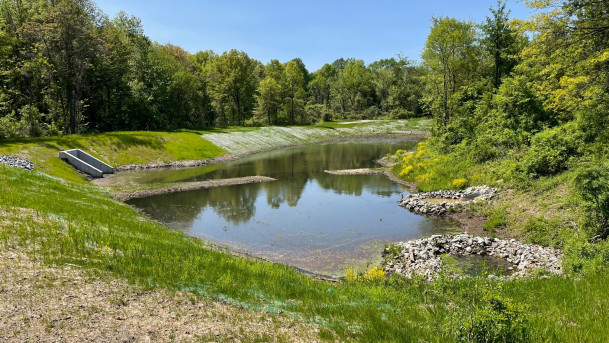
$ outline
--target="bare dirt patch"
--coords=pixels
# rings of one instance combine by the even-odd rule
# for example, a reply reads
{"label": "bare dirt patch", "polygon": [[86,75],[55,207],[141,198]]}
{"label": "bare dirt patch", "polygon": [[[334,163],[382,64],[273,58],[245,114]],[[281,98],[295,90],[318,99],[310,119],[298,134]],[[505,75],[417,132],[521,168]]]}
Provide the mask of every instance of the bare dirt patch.
{"label": "bare dirt patch", "polygon": [[201,181],[191,182],[186,182],[175,184],[171,184],[165,188],[150,190],[143,190],[126,193],[120,193],[114,194],[116,198],[122,201],[125,201],[130,199],[146,197],[156,195],[195,190],[219,187],[229,186],[276,181],[276,179],[263,176],[251,176],[247,177]]}
{"label": "bare dirt patch", "polygon": [[416,189],[416,184],[414,183],[402,180],[395,176],[392,172],[388,170],[380,169],[360,168],[360,169],[333,170],[325,170],[324,172],[329,174],[336,175],[343,175],[341,176],[350,175],[384,175],[394,182],[408,187],[410,193]]}
{"label": "bare dirt patch", "polygon": [[0,250],[0,342],[77,342],[94,341],[125,342],[156,341],[293,341],[306,342],[317,341],[319,329],[314,325],[300,323],[284,315],[248,310],[220,302],[200,298],[184,292],[172,292],[160,289],[147,290],[107,275],[94,275],[77,267],[63,266],[48,266],[13,251]]}
{"label": "bare dirt patch", "polygon": [[366,168],[358,168],[360,169],[356,169],[334,170],[324,170],[325,173],[335,175],[384,175],[386,171],[382,170]]}

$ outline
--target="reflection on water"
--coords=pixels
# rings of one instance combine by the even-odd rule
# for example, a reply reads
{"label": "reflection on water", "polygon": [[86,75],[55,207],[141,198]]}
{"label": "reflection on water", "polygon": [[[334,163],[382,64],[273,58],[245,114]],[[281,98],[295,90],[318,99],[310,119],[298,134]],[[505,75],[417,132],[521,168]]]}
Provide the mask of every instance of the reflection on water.
{"label": "reflection on water", "polygon": [[168,226],[232,248],[293,265],[309,270],[329,274],[341,274],[346,264],[360,264],[380,258],[382,244],[445,231],[449,227],[456,227],[455,223],[440,219],[427,219],[404,210],[395,204],[405,189],[381,175],[340,176],[323,173],[329,169],[350,169],[374,167],[374,160],[398,149],[408,149],[414,147],[412,142],[396,143],[338,143],[302,146],[255,155],[243,160],[218,166],[176,171],[161,171],[132,174],[132,178],[138,182],[165,182],[188,181],[260,175],[276,178],[276,182],[243,185],[184,192],[132,200],[128,202]]}

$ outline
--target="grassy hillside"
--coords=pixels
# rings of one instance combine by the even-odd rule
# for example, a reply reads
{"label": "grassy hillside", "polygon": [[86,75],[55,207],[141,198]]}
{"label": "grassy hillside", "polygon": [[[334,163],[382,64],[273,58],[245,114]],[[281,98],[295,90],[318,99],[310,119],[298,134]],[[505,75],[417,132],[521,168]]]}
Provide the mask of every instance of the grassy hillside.
{"label": "grassy hillside", "polygon": [[431,129],[431,120],[422,118],[406,120],[394,120],[348,121],[324,123],[313,126],[303,127],[264,127],[254,130],[237,133],[233,132],[215,132],[203,134],[203,137],[218,146],[234,154],[242,154],[296,144],[300,144],[334,138],[364,136],[371,136],[389,134],[403,134],[414,131],[418,132]]}
{"label": "grassy hillside", "polygon": [[144,163],[158,161],[201,160],[223,155],[227,152],[206,140],[201,138],[199,134],[194,132],[110,132],[101,134],[83,135],[71,135],[59,137],[38,138],[15,140],[0,140],[0,154],[16,156],[28,159],[38,164],[36,168],[48,174],[74,181],[84,180],[81,176],[73,172],[72,168],[57,157],[58,151],[67,149],[80,148],[107,163],[114,166]]}
{"label": "grassy hillside", "polygon": [[[285,266],[236,257],[229,253],[164,227],[144,217],[128,206],[113,199],[107,191],[85,182],[61,161],[55,162],[55,152],[61,139],[50,142],[39,141],[3,143],[1,153],[22,152],[39,163],[51,161],[51,166],[32,172],[0,165],[0,249],[28,254],[33,259],[55,266],[78,266],[88,270],[106,272],[146,288],[185,292],[207,299],[216,300],[261,313],[269,312],[320,327],[319,338],[324,340],[391,341],[426,341],[437,342],[465,340],[469,337],[497,337],[514,341],[599,341],[609,335],[609,329],[601,318],[608,318],[609,299],[605,285],[609,280],[603,273],[589,273],[577,278],[550,277],[502,282],[481,277],[452,281],[444,277],[433,283],[396,277],[386,279],[375,268],[337,283],[318,281]],[[128,154],[133,150],[125,149],[122,158],[129,160]],[[118,151],[105,146],[97,151]],[[89,147],[101,147],[101,143],[90,143]],[[68,137],[67,145],[79,140]],[[120,158],[113,155],[107,161],[116,161]],[[163,150],[163,144],[149,150]],[[44,293],[46,285],[35,290]],[[191,156],[184,153],[176,157]]]}
{"label": "grassy hillside", "polygon": [[[92,185],[71,182],[46,175],[40,172],[28,172],[10,167],[0,167],[0,210],[3,214],[0,229],[0,249],[23,252],[48,264],[63,265],[70,264],[109,272],[147,287],[180,290],[254,310],[276,312],[303,321],[321,325],[320,337],[372,341],[388,340],[407,341],[453,341],[468,328],[471,311],[490,331],[507,312],[511,316],[507,320],[534,341],[542,341],[549,336],[559,341],[594,341],[609,334],[609,330],[598,318],[606,318],[609,302],[604,285],[606,276],[571,279],[557,277],[501,282],[480,278],[470,278],[459,281],[441,280],[435,283],[395,278],[385,279],[372,272],[354,281],[331,283],[314,280],[286,266],[239,258],[146,219],[129,207],[112,199],[108,193]],[[498,302],[507,308],[493,308]]]}

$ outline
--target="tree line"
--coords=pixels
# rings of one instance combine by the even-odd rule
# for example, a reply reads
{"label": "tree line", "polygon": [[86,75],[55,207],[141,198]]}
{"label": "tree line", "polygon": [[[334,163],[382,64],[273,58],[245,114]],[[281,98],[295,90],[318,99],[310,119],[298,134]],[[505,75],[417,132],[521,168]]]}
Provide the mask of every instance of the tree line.
{"label": "tree line", "polygon": [[0,0],[0,137],[31,136],[122,130],[165,130],[237,125],[303,125],[340,118],[404,118],[427,115],[435,119],[434,132],[446,149],[466,144],[478,161],[488,160],[514,147],[531,145],[536,134],[546,129],[567,125],[560,130],[571,130],[574,126],[587,141],[606,136],[607,112],[609,105],[608,3],[603,0],[527,1],[529,5],[539,9],[538,14],[525,21],[510,20],[505,2],[499,1],[482,24],[448,17],[435,17],[419,63],[400,57],[384,59],[366,65],[362,60],[341,58],[311,73],[298,57],[285,63],[273,59],[266,64],[251,58],[243,51],[233,50],[219,54],[209,50],[192,54],[175,45],[152,42],[144,33],[139,19],[121,12],[111,20],[89,0]]}
{"label": "tree line", "polygon": [[609,0],[566,0],[561,1],[527,1],[528,5],[537,10],[535,15],[525,21],[509,20],[505,3],[500,1],[483,24],[476,24],[451,18],[435,18],[422,55],[425,74],[424,101],[435,119],[435,131],[437,140],[446,151],[455,151],[463,147],[475,161],[481,162],[528,149],[532,152],[525,157],[525,171],[535,175],[548,175],[555,174],[566,168],[571,157],[584,155],[586,149],[606,152],[606,145],[609,135]]}
{"label": "tree line", "polygon": [[90,0],[0,0],[0,131],[0,137],[33,136],[120,130],[163,130],[238,125],[304,125],[334,118],[374,118],[389,116],[401,118],[424,115],[420,79],[422,68],[404,58],[391,58],[375,62],[367,67],[362,60],[341,58],[313,73],[309,72],[298,57],[284,64],[274,59],[265,65],[241,51],[233,50],[219,54],[209,50],[191,54],[176,45],[153,43],[144,33],[139,19],[121,12],[113,19],[108,18]]}

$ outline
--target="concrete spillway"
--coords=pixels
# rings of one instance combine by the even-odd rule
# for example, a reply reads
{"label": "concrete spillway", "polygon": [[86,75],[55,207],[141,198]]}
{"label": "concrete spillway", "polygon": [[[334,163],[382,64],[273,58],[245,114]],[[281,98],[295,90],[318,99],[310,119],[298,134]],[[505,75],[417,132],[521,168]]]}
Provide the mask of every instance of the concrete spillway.
{"label": "concrete spillway", "polygon": [[59,158],[66,161],[77,169],[92,176],[92,177],[99,178],[103,177],[104,174],[114,174],[114,168],[98,159],[79,149],[72,149],[72,150],[59,151]]}

